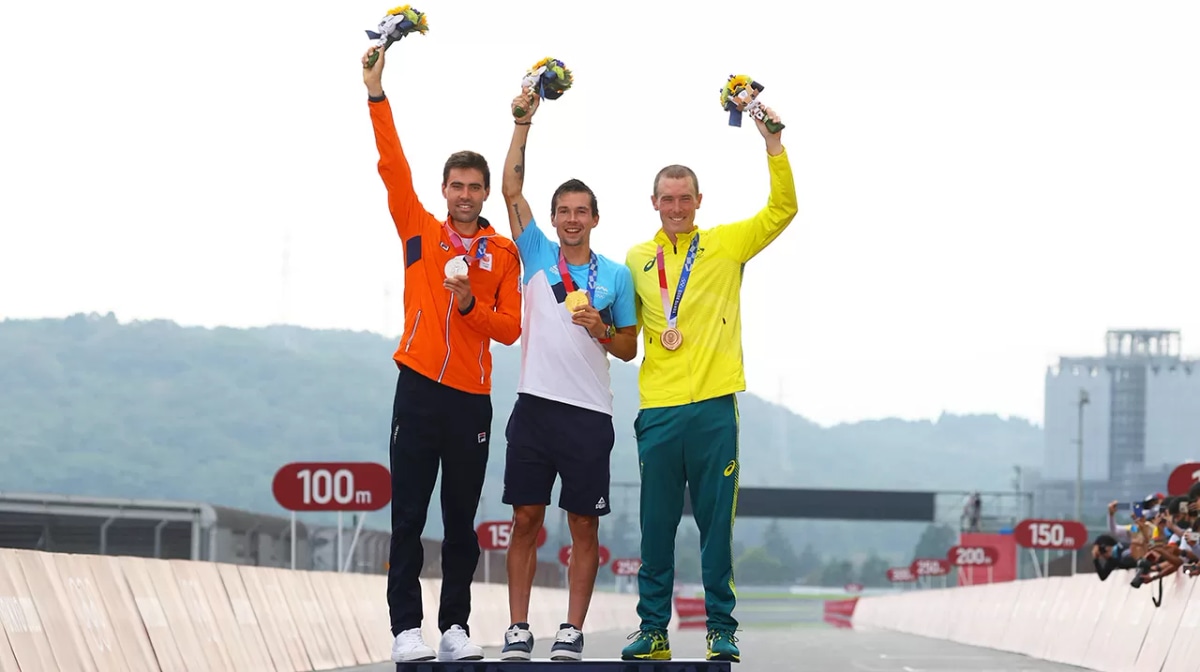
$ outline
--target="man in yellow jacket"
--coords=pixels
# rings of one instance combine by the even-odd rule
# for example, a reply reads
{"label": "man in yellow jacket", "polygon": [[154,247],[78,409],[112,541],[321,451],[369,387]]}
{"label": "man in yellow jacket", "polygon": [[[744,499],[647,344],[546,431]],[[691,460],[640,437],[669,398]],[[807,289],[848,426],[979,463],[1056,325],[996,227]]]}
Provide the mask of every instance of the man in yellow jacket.
{"label": "man in yellow jacket", "polygon": [[[779,132],[771,133],[762,119],[755,122],[765,141],[771,189],[766,206],[748,219],[699,230],[694,222],[702,197],[694,171],[678,164],[661,169],[655,179],[652,201],[662,225],[652,240],[633,247],[625,259],[633,278],[645,356],[639,371],[640,409],[635,424],[641,472],[641,568],[639,572],[639,631],[622,653],[622,659],[671,659],[667,630],[671,614],[676,530],[681,519],[685,484],[690,492],[694,517],[701,533],[701,558],[707,617],[708,660],[740,661],[735,633],[732,535],[739,476],[737,392],[745,391],[740,315],[740,289],[744,265],[780,235],[795,217],[798,207],[791,166]],[[774,112],[764,107],[768,119],[779,121]]]}

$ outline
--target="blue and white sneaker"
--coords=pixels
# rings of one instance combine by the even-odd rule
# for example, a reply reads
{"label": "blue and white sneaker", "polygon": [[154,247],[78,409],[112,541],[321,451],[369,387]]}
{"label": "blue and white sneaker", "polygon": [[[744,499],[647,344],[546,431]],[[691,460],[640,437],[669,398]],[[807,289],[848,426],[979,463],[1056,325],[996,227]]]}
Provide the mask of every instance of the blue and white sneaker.
{"label": "blue and white sneaker", "polygon": [[534,638],[529,628],[529,623],[514,623],[504,634],[504,646],[500,655],[500,660],[531,660]]}
{"label": "blue and white sneaker", "polygon": [[558,632],[555,641],[551,649],[551,660],[561,661],[572,660],[582,660],[582,655],[584,644],[584,637],[581,631],[571,624],[562,623]]}

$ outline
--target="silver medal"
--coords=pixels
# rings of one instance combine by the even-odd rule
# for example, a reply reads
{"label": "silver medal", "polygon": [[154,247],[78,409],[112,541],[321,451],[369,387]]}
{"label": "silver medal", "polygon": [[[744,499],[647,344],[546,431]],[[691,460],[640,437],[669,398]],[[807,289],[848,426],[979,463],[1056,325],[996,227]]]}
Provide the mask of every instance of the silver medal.
{"label": "silver medal", "polygon": [[456,256],[447,261],[444,270],[447,279],[459,276],[464,276],[468,275],[469,267],[465,259],[461,256]]}

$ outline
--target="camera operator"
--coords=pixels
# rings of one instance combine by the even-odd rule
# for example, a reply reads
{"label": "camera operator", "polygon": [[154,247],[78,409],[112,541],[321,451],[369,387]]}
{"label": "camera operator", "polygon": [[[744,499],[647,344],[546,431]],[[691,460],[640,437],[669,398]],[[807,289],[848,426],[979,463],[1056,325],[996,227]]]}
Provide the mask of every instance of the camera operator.
{"label": "camera operator", "polygon": [[1133,569],[1137,568],[1137,562],[1130,553],[1129,547],[1119,542],[1112,535],[1099,535],[1093,545],[1092,550],[1093,564],[1096,569],[1098,577],[1101,581],[1105,581],[1111,572],[1117,569]]}

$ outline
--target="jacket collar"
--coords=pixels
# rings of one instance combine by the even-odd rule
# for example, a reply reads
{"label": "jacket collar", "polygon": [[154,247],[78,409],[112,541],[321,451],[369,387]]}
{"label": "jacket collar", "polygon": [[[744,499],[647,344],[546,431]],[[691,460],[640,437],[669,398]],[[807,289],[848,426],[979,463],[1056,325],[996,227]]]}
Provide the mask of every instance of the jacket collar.
{"label": "jacket collar", "polygon": [[[477,238],[494,236],[496,233],[489,221],[484,216],[479,216],[477,219],[479,230],[472,238]],[[458,232],[454,228],[450,216],[448,215],[443,221],[443,228]]]}
{"label": "jacket collar", "polygon": [[[687,232],[676,234],[676,247],[686,247],[690,242],[693,237],[699,233],[699,228],[693,225],[693,228]],[[672,246],[671,239],[661,227],[654,237],[655,243],[666,248]]]}

